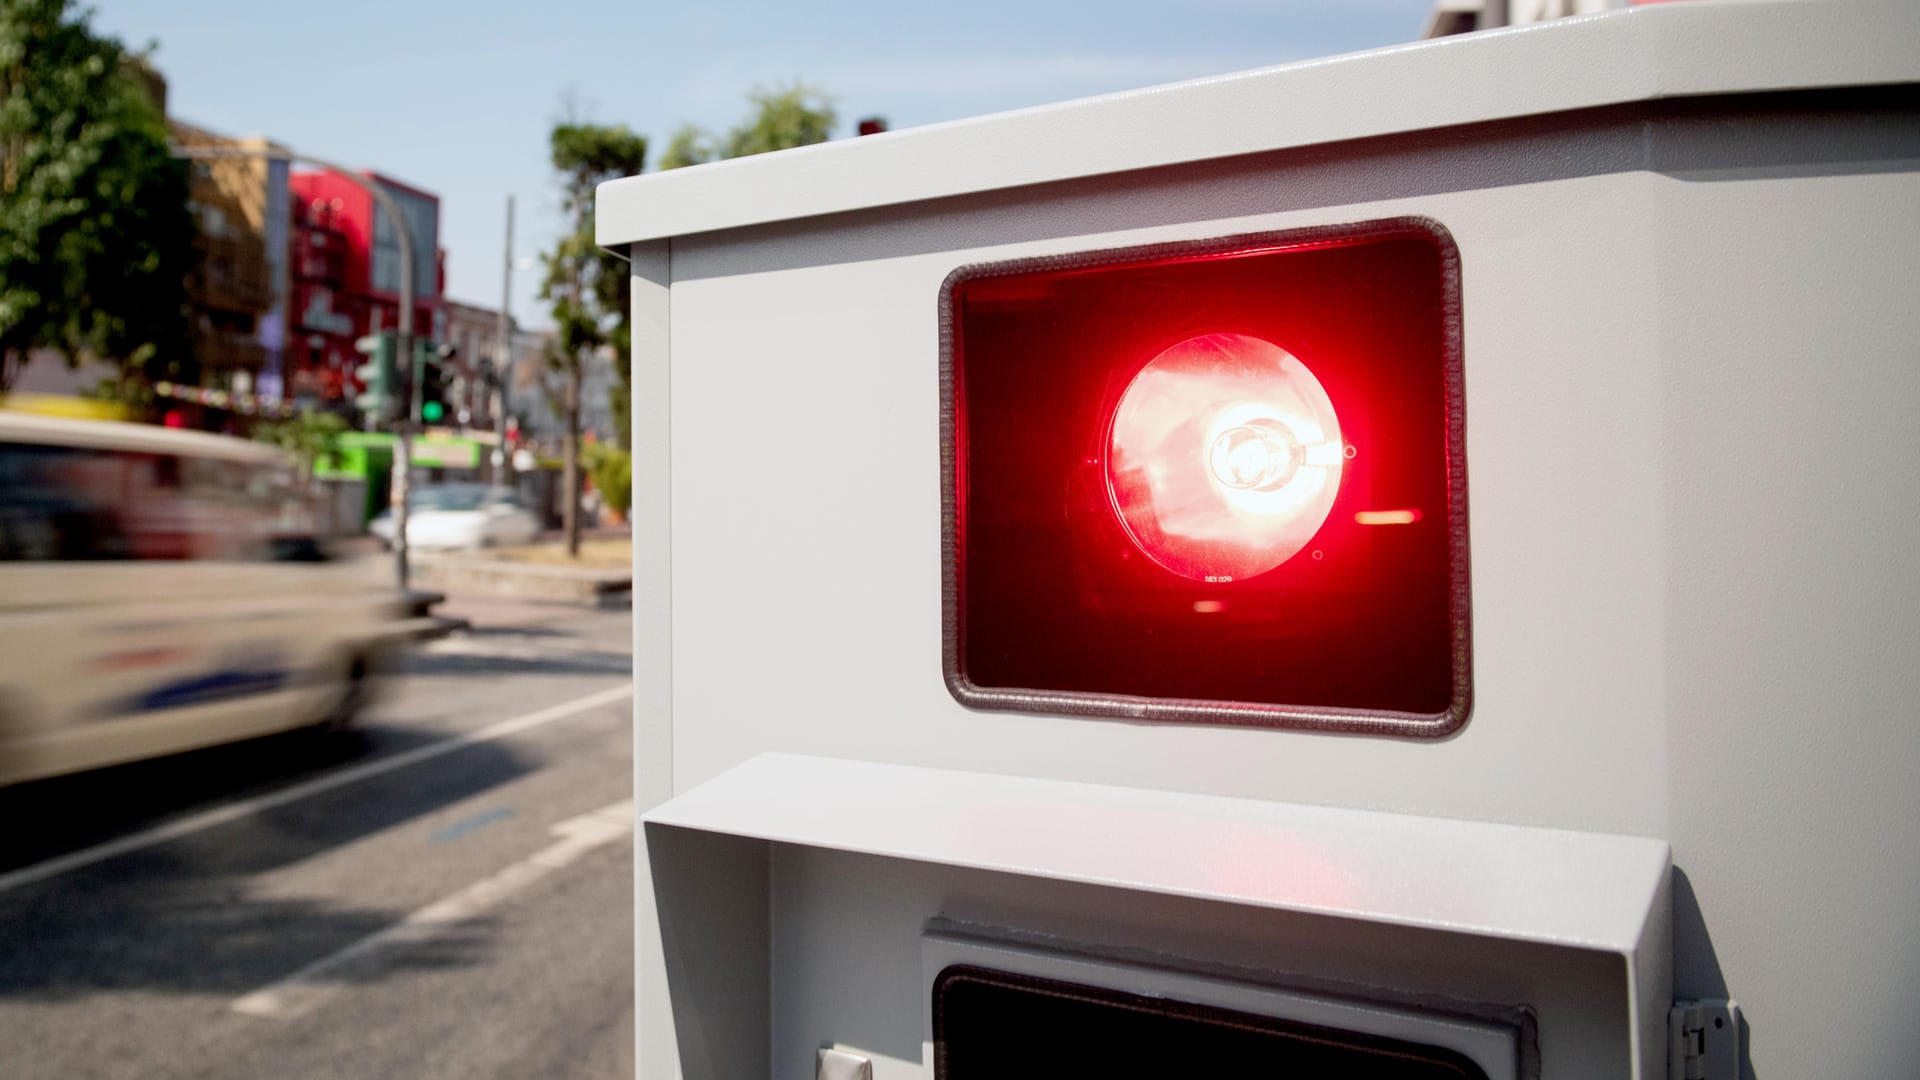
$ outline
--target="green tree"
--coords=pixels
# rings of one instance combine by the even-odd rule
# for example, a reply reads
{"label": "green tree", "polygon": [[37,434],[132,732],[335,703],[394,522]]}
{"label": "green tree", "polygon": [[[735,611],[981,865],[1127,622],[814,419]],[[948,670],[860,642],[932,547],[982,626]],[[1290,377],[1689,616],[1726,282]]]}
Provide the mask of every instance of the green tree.
{"label": "green tree", "polygon": [[[541,297],[551,302],[555,333],[546,368],[560,385],[548,387],[556,406],[566,418],[568,432],[564,457],[564,507],[568,553],[578,555],[579,445],[580,386],[587,358],[596,350],[610,350],[617,378],[610,403],[623,451],[631,446],[631,361],[630,278],[624,261],[601,250],[594,241],[593,198],[599,183],[643,172],[648,142],[624,126],[601,126],[569,120],[556,125],[550,137],[551,160],[559,179],[568,232],[547,257]],[[750,96],[753,114],[719,140],[688,124],[670,138],[659,165],[664,169],[825,141],[837,120],[828,98],[803,84],[776,90],[755,90]]]}
{"label": "green tree", "polygon": [[563,456],[564,520],[568,554],[577,556],[579,548],[580,456],[580,393],[585,366],[592,354],[605,349],[611,354],[616,378],[611,404],[623,447],[630,443],[631,389],[630,277],[624,261],[600,249],[594,239],[594,195],[599,183],[643,172],[647,140],[623,126],[603,126],[568,121],[557,125],[550,135],[551,162],[558,175],[562,208],[569,230],[545,258],[546,272],[540,296],[551,302],[555,334],[547,359],[547,371],[561,383],[553,395],[566,419],[567,432]]}
{"label": "green tree", "polygon": [[773,89],[757,88],[748,95],[752,111],[747,119],[718,139],[689,124],[676,131],[659,163],[663,170],[725,158],[739,157],[827,141],[838,118],[830,99],[824,93],[801,82],[787,87]]}
{"label": "green tree", "polygon": [[788,88],[772,90],[756,89],[748,96],[754,112],[746,121],[728,132],[724,157],[740,157],[823,142],[829,138],[838,119],[829,98],[799,82]]}
{"label": "green tree", "polygon": [[659,162],[659,169],[666,170],[704,163],[714,159],[716,152],[712,140],[708,135],[696,126],[689,124],[678,129],[671,138]]}
{"label": "green tree", "polygon": [[115,40],[92,32],[86,12],[74,12],[67,0],[0,0],[0,393],[10,387],[34,350],[53,350],[74,367],[88,357],[118,362],[124,374],[181,375],[189,362],[185,280],[193,265],[194,225],[187,206],[187,167],[170,156],[164,117],[141,77],[141,61]]}
{"label": "green tree", "polygon": [[588,448],[584,456],[587,470],[607,509],[624,516],[631,507],[631,456],[628,450],[602,444],[597,444]]}
{"label": "green tree", "polygon": [[254,428],[253,438],[277,446],[294,458],[303,490],[311,490],[314,471],[318,463],[332,463],[337,439],[351,429],[346,420],[331,412],[303,411],[287,419],[260,423]]}

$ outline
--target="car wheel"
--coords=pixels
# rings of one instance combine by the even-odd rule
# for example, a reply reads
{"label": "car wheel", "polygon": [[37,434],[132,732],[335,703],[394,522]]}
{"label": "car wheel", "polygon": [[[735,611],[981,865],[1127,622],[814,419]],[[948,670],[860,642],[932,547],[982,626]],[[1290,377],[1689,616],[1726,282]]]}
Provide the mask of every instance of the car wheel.
{"label": "car wheel", "polygon": [[371,673],[365,657],[355,656],[349,663],[343,684],[331,705],[316,726],[320,730],[331,733],[347,731],[355,725],[359,715],[371,699]]}

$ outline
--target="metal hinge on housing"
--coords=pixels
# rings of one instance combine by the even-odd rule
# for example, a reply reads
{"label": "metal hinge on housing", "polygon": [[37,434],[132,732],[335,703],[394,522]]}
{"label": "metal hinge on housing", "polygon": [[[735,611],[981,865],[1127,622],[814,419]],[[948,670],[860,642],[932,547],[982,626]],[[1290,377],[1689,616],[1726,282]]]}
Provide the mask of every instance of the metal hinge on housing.
{"label": "metal hinge on housing", "polygon": [[1676,1002],[1669,1012],[1669,1080],[1741,1080],[1741,1063],[1738,1004],[1730,1000]]}

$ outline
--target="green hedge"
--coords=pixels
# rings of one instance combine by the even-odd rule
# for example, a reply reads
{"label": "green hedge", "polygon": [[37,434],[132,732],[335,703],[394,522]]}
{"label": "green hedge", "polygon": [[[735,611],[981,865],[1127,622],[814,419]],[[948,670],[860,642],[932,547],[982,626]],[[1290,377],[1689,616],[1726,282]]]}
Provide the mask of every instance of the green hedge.
{"label": "green hedge", "polygon": [[584,463],[596,491],[600,494],[604,506],[623,515],[630,509],[632,496],[631,469],[631,458],[628,452],[607,444],[595,444],[585,448]]}

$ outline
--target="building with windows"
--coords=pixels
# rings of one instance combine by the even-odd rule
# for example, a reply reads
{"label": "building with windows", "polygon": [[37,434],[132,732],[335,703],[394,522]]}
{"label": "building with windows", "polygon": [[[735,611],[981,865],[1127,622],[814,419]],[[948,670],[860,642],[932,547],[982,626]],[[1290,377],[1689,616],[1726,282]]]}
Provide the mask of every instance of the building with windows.
{"label": "building with windows", "polygon": [[[494,426],[495,406],[490,379],[499,349],[498,310],[449,300],[442,303],[443,342],[454,347],[446,368],[451,408],[464,425],[489,431]],[[549,352],[555,340],[551,329],[530,330],[513,325],[506,409],[514,427],[530,442],[558,451],[565,433],[563,376],[549,368]],[[604,348],[587,357],[581,388],[581,432],[599,441],[615,441],[620,433],[611,400],[619,385],[612,352]]]}
{"label": "building with windows", "polygon": [[464,425],[488,429],[494,426],[494,375],[500,349],[499,317],[497,309],[448,300],[443,304],[443,332],[441,342],[452,349],[445,361],[443,374],[454,416]]}
{"label": "building with windows", "polygon": [[[291,175],[291,261],[293,326],[290,348],[291,396],[330,403],[355,394],[351,373],[360,360],[353,343],[361,336],[398,327],[401,277],[399,232],[368,190],[331,172],[297,171]],[[392,178],[369,172],[364,174],[395,199],[415,252],[413,333],[421,339],[440,340],[444,332],[443,253],[439,247],[439,201],[437,196]]]}
{"label": "building with windows", "polygon": [[[197,223],[198,266],[188,283],[196,362],[203,385],[278,398],[283,384],[283,334],[286,288],[288,170],[284,162],[239,157],[233,159],[192,161],[188,197]],[[264,137],[232,138],[171,118],[169,132],[176,144],[263,152],[274,148]]]}
{"label": "building with windows", "polygon": [[1648,0],[1437,0],[1422,33],[1422,38],[1432,38],[1577,15],[1588,15]]}
{"label": "building with windows", "polygon": [[[566,434],[564,377],[548,366],[548,353],[554,344],[551,330],[516,336],[514,387],[509,409],[528,441],[557,454]],[[619,385],[610,346],[587,354],[583,370],[580,392],[580,418],[582,437],[593,441],[616,442],[621,433],[612,408],[612,397]]]}
{"label": "building with windows", "polygon": [[[277,403],[284,389],[284,325],[287,297],[287,166],[261,157],[193,160],[189,166],[188,206],[195,221],[196,260],[186,284],[192,355],[178,369],[191,390],[253,395]],[[87,395],[120,375],[118,363],[93,359],[72,368],[51,352],[35,356],[15,388],[18,392],[70,397]],[[233,138],[169,117],[169,137],[176,145],[264,153],[276,147],[260,136]],[[155,71],[142,68],[143,81],[159,106],[165,106],[165,82]]]}
{"label": "building with windows", "polygon": [[293,199],[290,214],[290,263],[293,332],[288,395],[298,400],[335,401],[347,396],[346,387],[357,358],[352,344],[360,321],[356,316],[358,304],[347,283],[348,238],[335,221],[335,207],[330,201]]}
{"label": "building with windows", "polygon": [[[397,328],[400,286],[400,228],[405,228],[415,250],[413,332],[424,341],[444,341],[444,252],[439,249],[439,197],[404,182],[370,172],[361,174],[385,190],[400,208],[402,223],[391,222],[366,189],[333,172],[290,169],[285,148],[262,136],[230,137],[169,116],[169,138],[180,147],[217,147],[236,156],[191,160],[188,191],[199,257],[188,287],[193,356],[182,368],[178,398],[200,402],[204,393],[231,394],[234,407],[218,406],[219,413],[273,411],[287,403],[342,408],[358,391],[352,372],[361,361],[355,340],[376,330]],[[45,395],[83,395],[119,374],[116,365],[93,361],[71,369],[50,355],[29,365],[16,390]],[[141,66],[141,78],[158,106],[166,107],[166,81],[156,70]]]}

